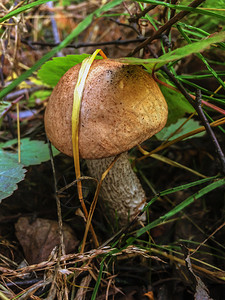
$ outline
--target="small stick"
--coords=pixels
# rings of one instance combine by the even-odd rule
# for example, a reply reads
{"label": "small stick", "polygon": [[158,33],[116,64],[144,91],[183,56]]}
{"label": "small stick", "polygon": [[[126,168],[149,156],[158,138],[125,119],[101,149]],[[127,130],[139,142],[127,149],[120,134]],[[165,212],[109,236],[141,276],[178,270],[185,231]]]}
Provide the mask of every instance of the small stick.
{"label": "small stick", "polygon": [[62,217],[60,200],[57,191],[58,191],[57,186],[56,174],[55,169],[53,158],[53,154],[51,144],[48,138],[47,137],[48,147],[49,147],[50,159],[52,168],[54,183],[55,196],[57,208],[58,221],[59,227],[60,246],[60,249],[58,259],[58,264],[60,264],[61,255],[65,255],[65,249],[63,237],[63,224]]}
{"label": "small stick", "polygon": [[194,107],[200,118],[215,148],[215,151],[218,156],[219,159],[221,164],[221,170],[224,175],[225,173],[225,157],[223,152],[215,135],[204,113],[202,109],[201,104],[202,103],[200,90],[197,91],[196,96],[196,101],[194,101],[192,97],[188,94],[183,86],[173,75],[168,69],[166,66],[161,67],[169,77],[192,106]]}
{"label": "small stick", "polygon": [[110,18],[110,22],[111,21],[117,24],[117,25],[126,27],[130,28],[134,31],[139,35],[140,33],[135,27],[129,24],[122,23],[117,20],[115,20],[112,18]]}
{"label": "small stick", "polygon": [[41,85],[39,86],[35,86],[28,88],[26,88],[14,91],[8,94],[4,97],[4,101],[7,101],[12,100],[18,97],[21,97],[21,94],[23,98],[24,95],[29,95],[34,92],[41,90],[45,90],[49,89],[45,86]]}
{"label": "small stick", "polygon": [[215,135],[203,111],[202,106],[201,91],[198,89],[196,92],[196,103],[192,106],[194,106],[207,132],[214,146],[215,150],[216,153],[220,161],[221,165],[221,170],[225,175],[225,157],[223,152]]}
{"label": "small stick", "polygon": [[[148,38],[144,37],[139,37],[136,39],[129,39],[123,40],[119,39],[105,42],[85,43],[69,44],[64,48],[72,48],[76,49],[86,47],[97,47],[111,45],[126,45],[132,43],[137,43],[145,41]],[[31,47],[31,46],[50,47],[55,47],[59,45],[59,43],[50,43],[38,42],[26,41],[28,40],[20,39],[21,43],[25,44]],[[13,35],[9,38],[14,39]]]}
{"label": "small stick", "polygon": [[[219,160],[221,164],[221,170],[224,175],[225,173],[225,157],[223,152],[215,135],[203,111],[201,105],[202,101],[201,96],[201,92],[199,89],[196,93],[196,98],[194,101],[191,95],[186,91],[184,87],[175,77],[169,70],[166,65],[165,65],[160,68],[168,75],[168,76],[178,89],[193,107],[194,107],[200,118],[214,146],[216,154],[218,155]],[[158,56],[154,53],[150,47],[149,48],[149,49],[154,57],[157,58]]]}
{"label": "small stick", "polygon": [[130,21],[128,22],[133,22],[137,23],[139,19],[146,15],[149,11],[153,10],[157,5],[150,5],[148,6],[142,11],[140,13],[136,14],[128,19]]}
{"label": "small stick", "polygon": [[16,103],[17,119],[17,131],[18,147],[18,163],[21,163],[21,141],[20,136],[21,138],[20,130],[20,126],[19,111],[19,102]]}

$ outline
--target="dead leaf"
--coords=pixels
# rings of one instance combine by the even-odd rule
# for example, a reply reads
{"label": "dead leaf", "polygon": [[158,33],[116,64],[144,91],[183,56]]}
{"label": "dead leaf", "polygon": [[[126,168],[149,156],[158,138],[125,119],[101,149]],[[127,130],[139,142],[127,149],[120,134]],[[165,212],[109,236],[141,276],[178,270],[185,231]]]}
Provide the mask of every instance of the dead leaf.
{"label": "dead leaf", "polygon": [[207,288],[200,278],[194,272],[192,268],[191,260],[190,259],[190,255],[187,255],[186,259],[185,260],[189,271],[193,276],[193,277],[195,280],[196,287],[195,288],[196,290],[194,295],[194,299],[197,300],[212,300],[214,299],[210,298],[208,289]]}
{"label": "dead leaf", "polygon": [[[38,218],[33,221],[27,217],[20,217],[15,226],[17,239],[18,239],[23,249],[26,260],[31,264],[39,263],[47,260],[50,254],[55,246],[59,245],[59,230],[58,223],[53,220]],[[75,234],[69,225],[63,224],[63,231],[65,250],[67,254],[75,250],[79,242],[77,239]]]}

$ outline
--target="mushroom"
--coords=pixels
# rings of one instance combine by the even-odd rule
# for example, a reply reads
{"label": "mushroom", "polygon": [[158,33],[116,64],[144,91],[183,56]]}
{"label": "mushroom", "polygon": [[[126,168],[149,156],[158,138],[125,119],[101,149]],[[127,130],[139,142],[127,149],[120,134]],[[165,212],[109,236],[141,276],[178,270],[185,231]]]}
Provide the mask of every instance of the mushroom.
{"label": "mushroom", "polygon": [[[121,154],[101,185],[100,197],[105,206],[109,216],[113,219],[117,215],[119,224],[124,225],[143,209],[146,200],[145,193],[128,159],[127,151],[133,147],[149,138],[162,129],[166,124],[168,112],[167,104],[157,84],[151,76],[139,66],[122,63],[109,59],[95,60],[87,76],[81,104],[79,127],[79,149],[80,157],[86,159],[89,175],[99,180],[102,174],[113,160],[116,155]],[[74,89],[80,68],[80,63],[68,70],[60,80],[51,95],[45,113],[45,130],[49,139],[55,147],[66,155],[73,156],[72,143],[71,120]]]}

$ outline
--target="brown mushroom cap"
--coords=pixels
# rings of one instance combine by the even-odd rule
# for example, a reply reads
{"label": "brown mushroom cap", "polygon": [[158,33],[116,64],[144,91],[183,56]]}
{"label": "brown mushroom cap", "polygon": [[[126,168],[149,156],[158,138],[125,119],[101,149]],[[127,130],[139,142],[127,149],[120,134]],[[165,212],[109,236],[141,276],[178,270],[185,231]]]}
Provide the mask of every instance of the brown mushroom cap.
{"label": "brown mushroom cap", "polygon": [[[79,149],[81,157],[87,159],[93,159],[113,156],[126,151],[149,138],[159,131],[164,127],[167,120],[168,111],[166,102],[157,84],[151,76],[139,66],[125,64],[109,59],[97,60],[92,65],[86,81],[81,104],[79,130]],[[56,148],[67,155],[72,156],[72,143],[71,122],[74,90],[80,68],[80,63],[68,70],[60,80],[51,95],[45,113],[45,125],[46,133],[49,139]]]}

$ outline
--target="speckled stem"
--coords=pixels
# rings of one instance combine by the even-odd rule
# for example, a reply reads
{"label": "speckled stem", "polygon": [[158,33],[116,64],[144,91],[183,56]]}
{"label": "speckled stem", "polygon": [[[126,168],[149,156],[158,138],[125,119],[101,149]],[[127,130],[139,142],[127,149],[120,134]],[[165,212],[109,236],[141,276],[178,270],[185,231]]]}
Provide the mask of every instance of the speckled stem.
{"label": "speckled stem", "polygon": [[[128,159],[127,153],[123,153],[118,159],[115,163],[112,168],[107,175],[102,184],[99,197],[100,196],[101,200],[105,207],[111,220],[115,220],[117,215],[119,225],[123,226],[127,224],[129,220],[132,220],[137,213],[141,211],[144,206],[145,202],[145,193],[141,185],[139,180],[134,172]],[[86,160],[88,169],[89,171],[89,175],[100,180],[103,172],[108,168],[114,157],[101,159],[93,160]],[[145,221],[145,215],[140,218]]]}

